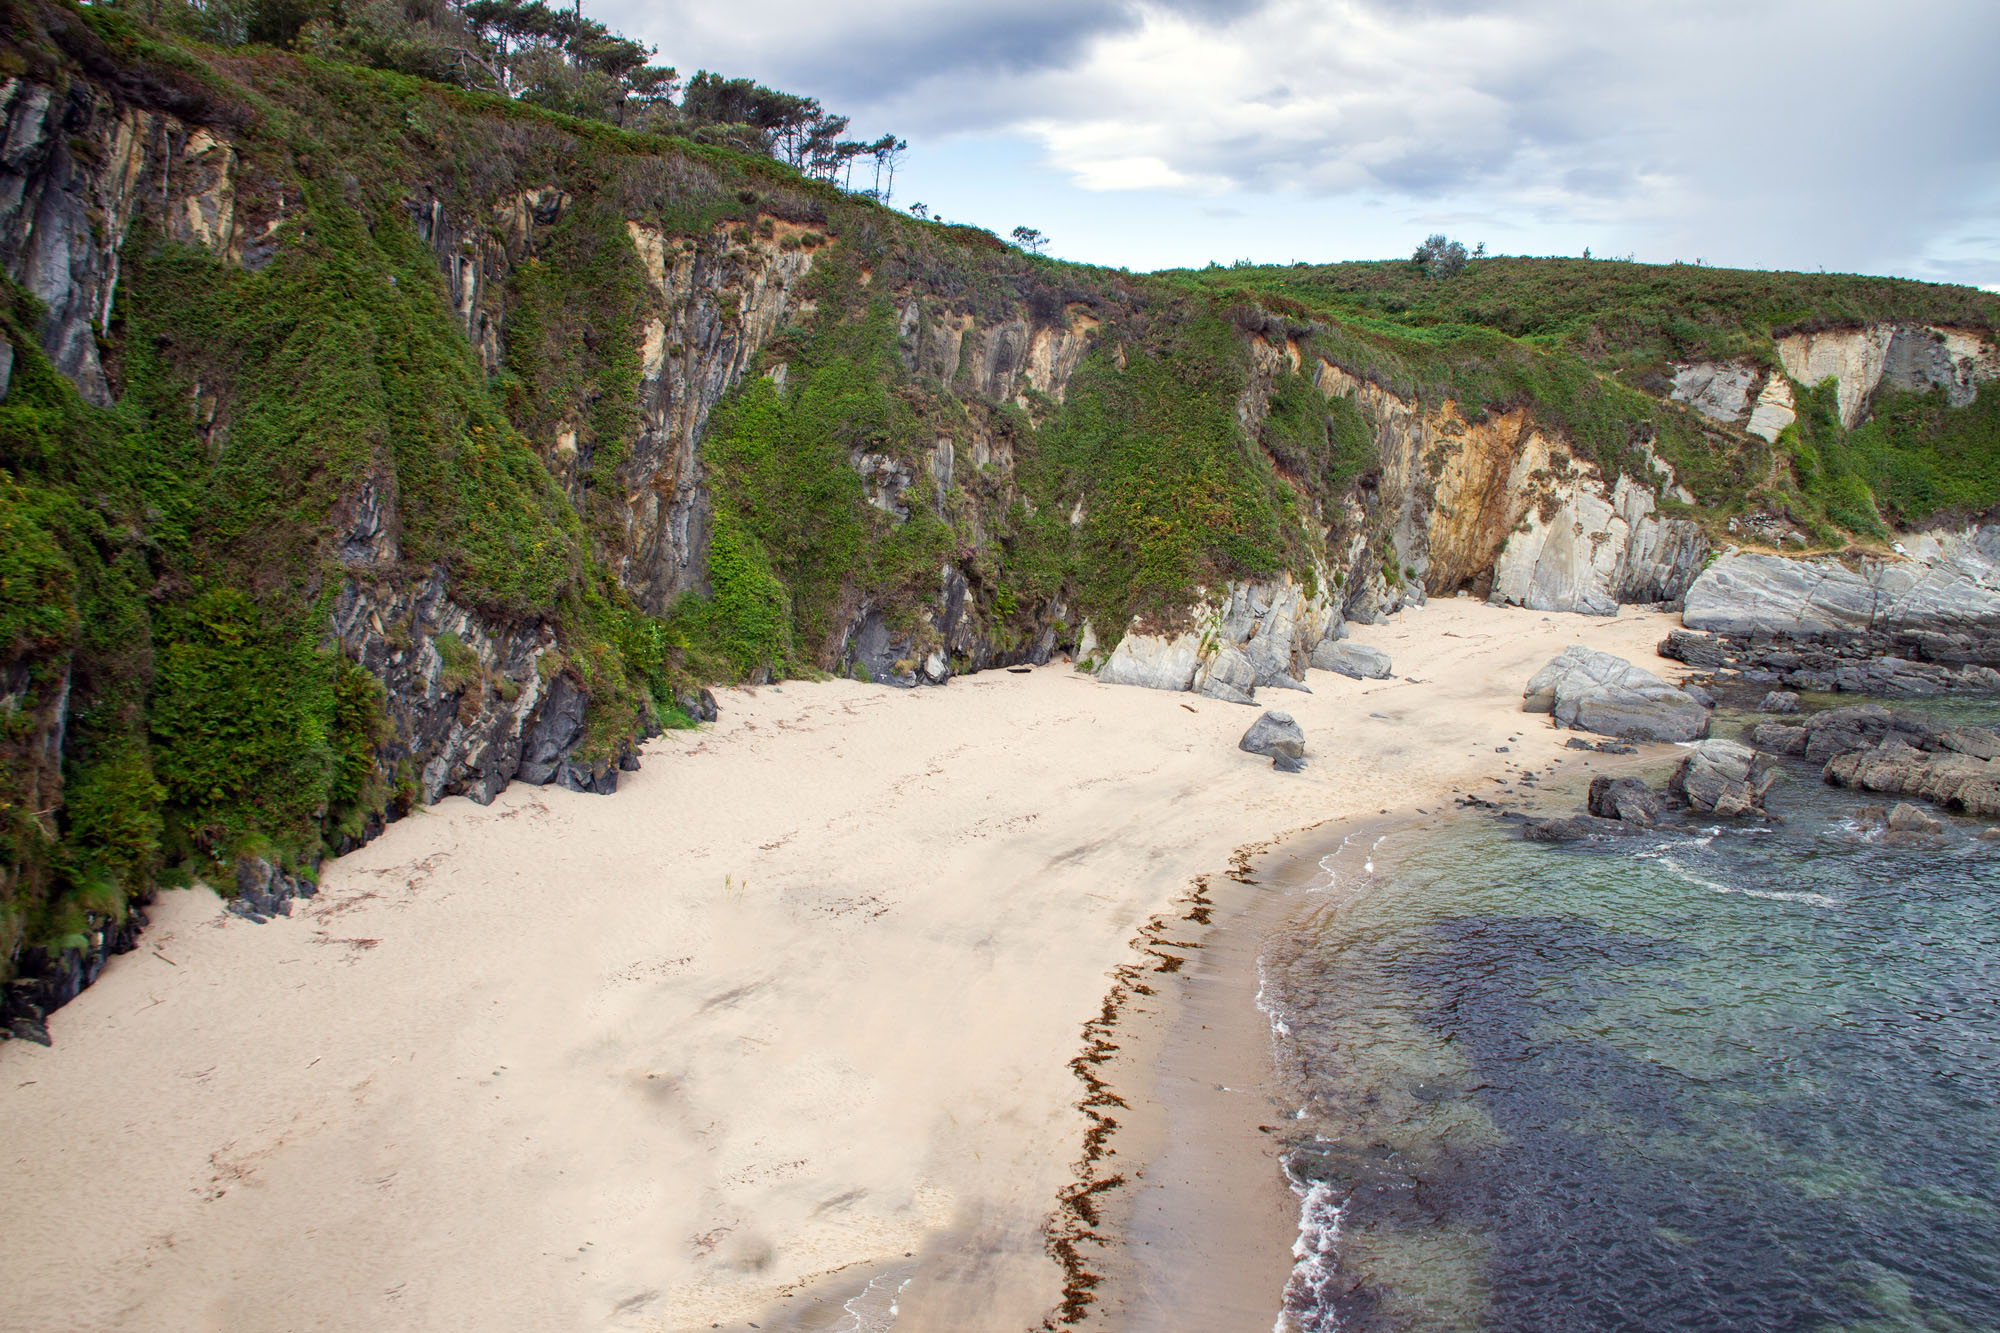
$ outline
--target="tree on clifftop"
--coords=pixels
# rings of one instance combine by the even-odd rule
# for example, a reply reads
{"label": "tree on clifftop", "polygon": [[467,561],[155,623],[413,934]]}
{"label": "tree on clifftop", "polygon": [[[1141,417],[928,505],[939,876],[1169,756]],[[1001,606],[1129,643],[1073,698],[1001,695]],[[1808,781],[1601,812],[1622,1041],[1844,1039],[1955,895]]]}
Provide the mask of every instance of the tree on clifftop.
{"label": "tree on clifftop", "polygon": [[1443,233],[1430,235],[1417,249],[1412,258],[1412,263],[1424,269],[1428,277],[1435,279],[1447,279],[1455,276],[1465,268],[1469,258],[1467,249],[1461,242],[1447,238]]}
{"label": "tree on clifftop", "polygon": [[1043,247],[1048,244],[1049,238],[1037,229],[1025,226],[1016,226],[1010,235],[1016,244],[1034,254],[1039,255]]}

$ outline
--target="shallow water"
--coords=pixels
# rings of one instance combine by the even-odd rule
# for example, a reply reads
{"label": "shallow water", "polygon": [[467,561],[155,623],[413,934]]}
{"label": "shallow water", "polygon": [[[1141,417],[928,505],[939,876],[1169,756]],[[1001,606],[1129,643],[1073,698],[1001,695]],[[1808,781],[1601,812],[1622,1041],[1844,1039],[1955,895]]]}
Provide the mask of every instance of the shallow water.
{"label": "shallow water", "polygon": [[1289,1169],[1302,1198],[1302,1232],[1281,1330],[1963,1330],[2000,1328],[2000,844],[1977,842],[1978,825],[1958,820],[1937,848],[1884,847],[1850,819],[1869,796],[1826,788],[1800,763],[1768,801],[1789,820],[1570,849],[1521,843],[1512,828],[1472,815],[1335,856],[1321,904],[1265,954],[1264,998],[1301,1106]]}

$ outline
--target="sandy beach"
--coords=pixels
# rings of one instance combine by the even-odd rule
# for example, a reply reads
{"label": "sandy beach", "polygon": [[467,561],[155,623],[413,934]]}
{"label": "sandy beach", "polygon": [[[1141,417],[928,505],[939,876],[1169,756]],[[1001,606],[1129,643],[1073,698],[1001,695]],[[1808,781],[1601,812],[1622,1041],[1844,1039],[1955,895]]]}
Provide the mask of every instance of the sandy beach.
{"label": "sandy beach", "polygon": [[[1227,879],[1235,852],[1317,826],[1436,807],[1514,764],[1547,764],[1568,736],[1518,709],[1525,679],[1563,646],[1583,641],[1674,677],[1652,650],[1677,618],[1632,610],[1605,621],[1448,600],[1353,633],[1392,654],[1398,677],[1365,683],[1314,671],[1310,693],[1260,691],[1307,730],[1310,769],[1286,776],[1234,744],[1257,711],[1181,694],[1102,685],[1062,664],[906,692],[841,680],[719,692],[719,723],[658,738],[611,798],[515,785],[488,808],[453,799],[414,815],[327,869],[319,898],[266,925],[226,915],[205,889],[162,894],[140,947],[51,1020],[54,1048],[0,1043],[0,1329],[650,1329],[882,1327],[892,1297],[900,1330],[1034,1328],[1063,1298],[1064,1272],[1046,1251],[1045,1227],[1084,1150],[1083,1089],[1070,1065],[1122,968],[1147,965],[1134,936],[1150,918],[1178,919],[1197,880],[1218,888],[1216,921],[1247,911],[1256,889]],[[1132,1006],[1156,1028],[1109,1068],[1130,1120],[1126,1161],[1160,1163],[1193,1124],[1183,1006],[1221,1016],[1249,1079],[1269,1040],[1247,995],[1205,994],[1192,967]],[[1275,1312],[1293,1215],[1271,1152],[1255,1196],[1276,1253],[1241,1281],[1247,1304],[1275,1273],[1260,1326]],[[1192,1327],[1126,1296],[1096,1317],[1134,1327]],[[1142,1190],[1121,1225],[1146,1226]]]}

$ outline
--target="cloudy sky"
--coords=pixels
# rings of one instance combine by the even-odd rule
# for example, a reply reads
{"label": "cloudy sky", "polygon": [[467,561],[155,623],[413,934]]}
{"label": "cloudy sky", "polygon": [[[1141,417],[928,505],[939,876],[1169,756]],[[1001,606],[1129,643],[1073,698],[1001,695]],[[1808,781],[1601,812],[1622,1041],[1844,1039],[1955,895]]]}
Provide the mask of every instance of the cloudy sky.
{"label": "cloudy sky", "polygon": [[2000,3],[1995,0],[1140,0],[1017,0],[1005,6],[866,0],[595,0],[585,11],[657,45],[662,62],[753,77],[852,115],[857,138],[894,130],[912,144],[894,198],[1005,233],[1023,223],[1041,228],[1064,258],[1144,269],[1247,258],[1267,262],[1397,256],[1435,230],[1506,253],[1615,255],[1739,266],[1874,272],[1984,285],[2000,283]]}

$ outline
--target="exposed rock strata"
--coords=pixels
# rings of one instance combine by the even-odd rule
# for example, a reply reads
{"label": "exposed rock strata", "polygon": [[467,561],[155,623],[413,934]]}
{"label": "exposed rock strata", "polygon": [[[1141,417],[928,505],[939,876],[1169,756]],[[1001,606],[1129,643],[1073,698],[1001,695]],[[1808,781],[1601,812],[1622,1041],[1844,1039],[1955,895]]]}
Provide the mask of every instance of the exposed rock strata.
{"label": "exposed rock strata", "polygon": [[1909,540],[1907,558],[1863,560],[1856,569],[1831,559],[1788,560],[1773,556],[1732,554],[1715,562],[1689,590],[1683,617],[1690,630],[1674,632],[1661,646],[1662,655],[1755,683],[1783,684],[1787,689],[1920,697],[1955,692],[2000,693],[2000,526],[1986,524],[1961,533],[1927,534]]}
{"label": "exposed rock strata", "polygon": [[2000,631],[2000,525],[1989,524],[1954,533],[1927,533],[1909,538],[1904,558],[1866,558],[1854,569],[1832,558],[1796,559],[1733,551],[1707,567],[1688,589],[1682,619],[1690,629],[1737,635],[1787,635],[1796,640],[1828,639],[1861,634],[1887,635],[1902,632],[1991,636]]}
{"label": "exposed rock strata", "polygon": [[1762,809],[1763,798],[1775,778],[1775,771],[1758,766],[1754,750],[1734,740],[1714,738],[1700,742],[1684,757],[1669,780],[1668,792],[1694,811],[1726,816],[1744,815]]}

